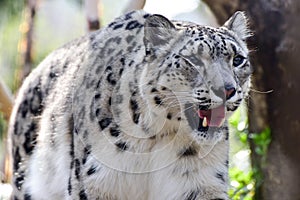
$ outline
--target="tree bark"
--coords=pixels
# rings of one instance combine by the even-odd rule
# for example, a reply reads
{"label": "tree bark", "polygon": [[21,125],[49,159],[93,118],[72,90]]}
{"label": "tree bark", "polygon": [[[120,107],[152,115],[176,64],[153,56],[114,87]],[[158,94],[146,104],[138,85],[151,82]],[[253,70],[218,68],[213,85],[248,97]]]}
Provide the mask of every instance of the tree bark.
{"label": "tree bark", "polygon": [[86,14],[88,25],[88,29],[90,32],[93,31],[98,30],[100,27],[99,15],[98,6],[100,2],[100,0],[85,0],[85,8]]}
{"label": "tree bark", "polygon": [[11,93],[2,80],[0,80],[0,112],[2,112],[3,113],[6,120],[8,121],[12,110],[13,104],[13,97]]}
{"label": "tree bark", "polygon": [[236,6],[229,0],[205,0],[215,14],[221,24],[232,14],[234,10],[245,10],[250,19],[251,28],[254,32],[254,37],[250,38],[250,48],[254,48],[252,64],[254,65],[253,88],[260,91],[266,91],[273,90],[273,92],[266,94],[251,92],[251,98],[249,111],[249,131],[255,133],[259,133],[267,127],[271,127],[272,141],[268,149],[267,155],[265,163],[261,163],[261,157],[255,154],[255,144],[250,142],[252,153],[252,164],[262,170],[264,179],[262,184],[259,188],[256,193],[255,199],[264,200],[300,200],[300,144],[300,124],[299,109],[297,102],[300,97],[300,83],[299,79],[300,69],[300,59],[299,55],[300,43],[300,30],[298,21],[300,16],[300,2],[296,0],[272,0],[268,1],[262,0],[239,0]]}
{"label": "tree bark", "polygon": [[[13,101],[13,96],[4,83],[0,78],[0,112],[2,112],[6,121],[10,121],[9,120],[12,109],[14,100]],[[10,156],[3,156],[0,160],[0,172],[4,175],[2,176],[4,177],[0,176],[2,182],[7,182],[9,181],[11,177],[10,164]],[[5,131],[2,135],[1,142],[2,140],[2,146],[1,148],[3,155],[9,155],[10,152],[8,148],[7,137],[7,132]]]}
{"label": "tree bark", "polygon": [[36,10],[37,0],[26,0],[26,12],[25,21],[22,25],[23,29],[22,28],[23,33],[25,36],[21,44],[24,44],[24,48],[22,50],[23,57],[21,73],[19,79],[19,84],[21,84],[31,71],[32,67],[32,55],[33,43],[34,25]]}
{"label": "tree bark", "polygon": [[212,11],[216,16],[217,20],[219,24],[223,24],[230,16],[232,14],[238,9],[239,0],[201,0],[209,6]]}

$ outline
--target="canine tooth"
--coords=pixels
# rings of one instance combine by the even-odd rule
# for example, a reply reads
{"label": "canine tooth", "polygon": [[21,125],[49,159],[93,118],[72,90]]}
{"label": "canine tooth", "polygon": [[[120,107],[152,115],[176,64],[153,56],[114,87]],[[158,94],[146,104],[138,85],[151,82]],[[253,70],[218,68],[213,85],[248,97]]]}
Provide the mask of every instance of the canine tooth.
{"label": "canine tooth", "polygon": [[207,125],[207,119],[208,118],[204,117],[202,124],[203,127],[207,127],[208,123]]}

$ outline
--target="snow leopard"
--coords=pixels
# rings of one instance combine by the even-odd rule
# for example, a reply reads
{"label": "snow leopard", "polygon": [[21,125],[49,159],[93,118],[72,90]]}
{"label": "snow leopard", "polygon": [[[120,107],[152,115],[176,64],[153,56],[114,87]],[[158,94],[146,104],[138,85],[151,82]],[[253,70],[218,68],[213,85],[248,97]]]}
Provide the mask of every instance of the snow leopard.
{"label": "snow leopard", "polygon": [[245,13],[237,10],[222,26],[216,28],[197,24],[190,22],[170,20],[160,14],[151,14],[144,11],[132,11],[114,20],[104,28],[74,40],[54,51],[39,64],[26,79],[18,92],[9,127],[11,142],[14,199],[32,199],[47,200],[60,199],[137,200],[229,200],[227,192],[228,188],[229,142],[228,118],[241,104],[248,94],[252,70],[246,40],[251,35]]}

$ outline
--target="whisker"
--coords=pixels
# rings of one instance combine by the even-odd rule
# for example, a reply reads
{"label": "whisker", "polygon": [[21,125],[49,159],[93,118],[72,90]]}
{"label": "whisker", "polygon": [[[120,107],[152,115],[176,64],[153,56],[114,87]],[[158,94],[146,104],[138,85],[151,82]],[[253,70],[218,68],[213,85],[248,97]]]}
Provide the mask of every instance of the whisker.
{"label": "whisker", "polygon": [[275,90],[261,91],[253,89],[250,89],[250,91],[261,94],[268,94],[273,92]]}

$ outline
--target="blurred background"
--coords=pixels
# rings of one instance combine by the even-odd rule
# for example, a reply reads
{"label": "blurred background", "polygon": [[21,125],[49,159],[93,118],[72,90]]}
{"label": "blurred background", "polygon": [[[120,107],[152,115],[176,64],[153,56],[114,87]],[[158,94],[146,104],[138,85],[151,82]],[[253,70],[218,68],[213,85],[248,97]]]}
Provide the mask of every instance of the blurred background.
{"label": "blurred background", "polygon": [[148,12],[161,14],[171,19],[178,19],[216,27],[223,24],[236,10],[244,10],[249,18],[249,25],[255,35],[247,41],[251,50],[251,58],[254,69],[253,84],[249,99],[245,103],[230,119],[231,133],[230,168],[230,197],[235,200],[241,199],[274,200],[300,200],[300,117],[297,103],[300,96],[299,74],[300,70],[299,51],[299,31],[300,10],[299,1],[295,0],[173,0],[17,0],[0,0],[0,127],[1,145],[0,152],[2,185],[0,187],[0,199],[6,199],[11,191],[5,172],[5,160],[8,119],[13,105],[14,98],[23,80],[30,72],[47,54],[69,41],[86,33],[103,27],[116,17],[128,11],[136,9],[143,9]]}

